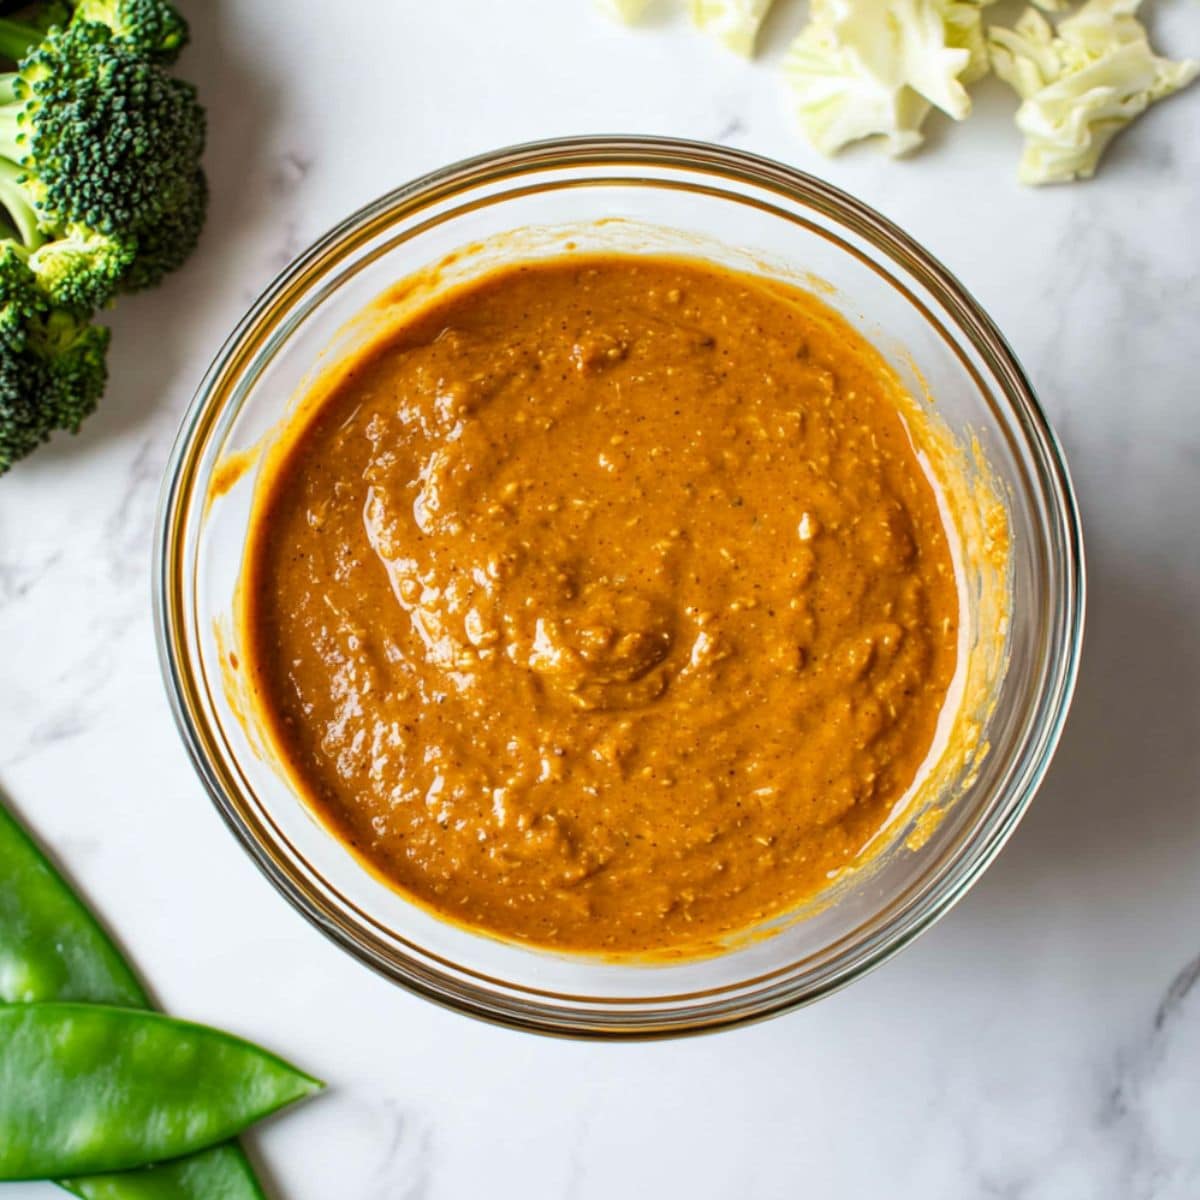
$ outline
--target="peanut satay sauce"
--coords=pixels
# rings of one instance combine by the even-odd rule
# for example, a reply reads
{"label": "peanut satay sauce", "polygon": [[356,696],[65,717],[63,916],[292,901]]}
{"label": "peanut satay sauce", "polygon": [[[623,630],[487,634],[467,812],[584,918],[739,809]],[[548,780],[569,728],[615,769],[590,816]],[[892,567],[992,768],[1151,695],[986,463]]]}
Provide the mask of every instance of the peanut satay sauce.
{"label": "peanut satay sauce", "polygon": [[820,300],[798,288],[692,261],[610,254],[503,267],[433,303],[360,352],[328,394],[302,415],[259,489],[245,567],[242,642],[253,703],[292,780],[321,819],[382,878],[437,913],[492,935],[562,950],[638,954],[706,944],[811,898],[857,857],[891,815],[928,753],[956,665],[959,601],[945,526],[897,403],[897,383],[876,351]]}

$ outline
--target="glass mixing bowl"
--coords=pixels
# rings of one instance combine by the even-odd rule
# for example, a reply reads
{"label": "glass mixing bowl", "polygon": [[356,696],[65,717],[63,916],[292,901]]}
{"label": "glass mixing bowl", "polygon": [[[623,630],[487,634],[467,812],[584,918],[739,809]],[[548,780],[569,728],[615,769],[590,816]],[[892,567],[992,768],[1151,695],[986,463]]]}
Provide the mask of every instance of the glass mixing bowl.
{"label": "glass mixing bowl", "polygon": [[[283,272],[234,331],[204,378],[174,448],[162,496],[154,596],[162,665],[178,724],[201,777],[226,821],[274,885],[314,924],[369,965],[418,994],[479,1017],[532,1031],[594,1037],[650,1037],[703,1031],[763,1018],[824,996],[887,959],[948,910],[999,852],[1042,779],[1062,727],[1077,669],[1083,622],[1084,572],[1078,515],[1062,453],[1012,352],[985,313],[939,263],[881,215],[817,179],[756,156],[708,145],[650,138],[583,138],[506,149],[437,171],[381,198],[344,221]],[[456,252],[459,272],[483,267],[498,246],[526,256],[622,243],[631,248],[676,251],[817,281],[824,298],[866,334],[918,396],[927,388],[940,421],[984,459],[1008,513],[1012,548],[1004,582],[1010,602],[1003,620],[985,612],[977,589],[966,594],[973,637],[999,639],[1005,669],[994,672],[978,716],[986,756],[942,781],[938,822],[913,811],[895,823],[887,849],[796,920],[778,921],[773,936],[738,939],[716,957],[652,964],[564,955],[504,943],[440,920],[373,877],[309,812],[243,718],[228,678],[231,616],[254,484],[254,470],[240,471],[321,362],[330,362],[356,338],[354,318],[391,285]]]}

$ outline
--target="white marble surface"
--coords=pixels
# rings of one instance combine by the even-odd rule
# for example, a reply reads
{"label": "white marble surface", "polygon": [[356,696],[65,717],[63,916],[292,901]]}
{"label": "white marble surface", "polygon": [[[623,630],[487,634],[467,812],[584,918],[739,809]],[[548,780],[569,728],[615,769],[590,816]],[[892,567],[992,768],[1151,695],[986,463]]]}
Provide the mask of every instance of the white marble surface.
{"label": "white marble surface", "polygon": [[[124,303],[116,314],[111,395],[77,440],[61,439],[0,482],[0,785],[120,935],[165,1008],[260,1039],[331,1082],[325,1097],[254,1135],[252,1145],[281,1200],[450,1200],[472,1196],[601,1200],[614,1196],[1049,1200],[1189,1200],[1200,1195],[1200,931],[1200,410],[1197,375],[1200,334],[1200,89],[1160,107],[1115,147],[1098,181],[1039,193],[1018,188],[1010,100],[994,82],[977,89],[978,116],[965,128],[936,124],[927,153],[899,164],[868,150],[825,164],[792,132],[774,63],[803,16],[802,3],[780,0],[758,64],[744,65],[662,11],[637,35],[610,26],[583,0],[372,0],[336,8],[314,1],[194,0],[195,44],[184,62],[210,105],[214,210],[202,254],[158,293]],[[1073,717],[1040,799],[989,874],[946,920],[888,966],[827,1002],[756,1028],[697,1040],[642,1046],[572,1044],[503,1032],[430,1007],[371,974],[317,934],[276,895],[227,833],[195,779],[171,723],[154,653],[149,599],[150,529],[161,472],[175,428],[206,363],[255,293],[299,249],[352,208],[425,169],[504,142],[586,131],[662,132],[724,141],[816,169],[898,220],[958,272],[1012,339],[1065,443],[1080,493],[1090,548],[1091,604],[1086,656]],[[1194,0],[1159,0],[1154,22],[1165,47],[1200,53],[1200,9]],[[50,1196],[41,1186],[12,1185],[3,1200]]]}

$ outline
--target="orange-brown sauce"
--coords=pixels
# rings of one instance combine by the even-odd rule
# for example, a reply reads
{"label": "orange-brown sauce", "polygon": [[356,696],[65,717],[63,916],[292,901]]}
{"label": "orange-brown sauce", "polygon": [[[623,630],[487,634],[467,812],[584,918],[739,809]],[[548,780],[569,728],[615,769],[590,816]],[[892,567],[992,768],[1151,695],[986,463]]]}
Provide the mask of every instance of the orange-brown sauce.
{"label": "orange-brown sauce", "polygon": [[244,643],[254,697],[291,774],[323,819],[386,879],[445,916],[506,937],[576,951],[637,952],[705,943],[811,897],[857,855],[886,820],[926,757],[955,667],[959,605],[945,529],[896,404],[896,384],[874,349],[811,294],[695,262],[614,255],[504,268],[452,294],[362,352],[278,457],[260,493],[247,560]]}

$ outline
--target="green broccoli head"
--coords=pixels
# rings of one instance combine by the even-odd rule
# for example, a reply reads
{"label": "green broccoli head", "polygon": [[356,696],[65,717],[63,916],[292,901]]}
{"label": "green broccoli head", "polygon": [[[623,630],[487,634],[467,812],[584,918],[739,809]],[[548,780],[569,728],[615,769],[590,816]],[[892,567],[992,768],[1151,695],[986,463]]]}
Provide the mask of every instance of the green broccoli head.
{"label": "green broccoli head", "polygon": [[27,173],[23,182],[44,231],[52,232],[75,223],[117,237],[134,235],[174,209],[189,194],[205,138],[205,118],[192,85],[176,79],[115,40],[107,28],[97,23],[76,21],[65,29],[52,28],[20,61],[19,68],[0,91],[0,154],[17,163]]}
{"label": "green broccoli head", "polygon": [[0,246],[0,475],[35,449],[56,430],[77,431],[83,419],[93,411],[106,386],[109,331],[68,310],[52,306],[38,287],[33,272],[11,244]]}
{"label": "green broccoli head", "polygon": [[136,243],[129,239],[121,239],[99,233],[84,226],[67,226],[60,237],[44,243],[29,255],[28,262],[38,284],[53,304],[79,312],[89,312],[108,303],[122,286],[134,260]]}
{"label": "green broccoli head", "polygon": [[17,61],[52,28],[66,28],[73,19],[100,24],[108,28],[115,41],[143,56],[165,65],[173,63],[191,38],[186,20],[168,0],[43,0],[36,7],[21,14],[19,18],[0,18],[0,52]]}
{"label": "green broccoli head", "polygon": [[0,242],[0,352],[7,350],[22,351],[26,348],[28,331],[32,321],[45,310],[46,300],[37,287],[36,279],[28,266],[24,256],[12,242]]}
{"label": "green broccoli head", "polygon": [[50,428],[47,423],[43,400],[48,391],[48,375],[41,359],[29,351],[29,329],[45,307],[32,275],[23,258],[9,245],[0,246],[0,475],[49,437]]}
{"label": "green broccoli head", "polygon": [[59,231],[53,240],[47,240],[38,224],[36,211],[23,183],[24,171],[5,159],[0,158],[0,200],[11,223],[11,229],[0,221],[0,236],[9,235],[2,243],[28,263],[36,282],[52,303],[82,311],[98,308],[108,303],[120,288],[134,258],[135,244],[133,240],[103,234],[82,225],[70,225]]}
{"label": "green broccoli head", "polygon": [[156,286],[166,275],[180,267],[195,249],[206,219],[209,196],[207,181],[202,170],[196,169],[191,187],[176,208],[162,216],[154,225],[138,234],[136,240],[137,253],[123,276],[120,287],[127,291],[137,291]]}
{"label": "green broccoli head", "polygon": [[189,41],[190,34],[186,19],[166,0],[77,0],[76,19],[106,25],[112,32],[114,39],[140,54],[151,57],[164,64],[172,64]]}
{"label": "green broccoli head", "polygon": [[167,0],[42,0],[29,22],[0,18],[0,55],[17,62],[17,71],[0,76],[0,204],[10,224],[0,219],[0,475],[59,430],[76,431],[105,391],[109,330],[90,322],[91,311],[109,302],[117,291],[150,287],[185,260],[195,246],[207,212],[208,188],[200,165],[206,122],[193,88],[165,73],[160,64],[172,61],[188,40],[187,24]]}
{"label": "green broccoli head", "polygon": [[4,474],[14,463],[30,454],[50,436],[50,428],[47,424],[42,399],[46,391],[46,374],[35,360],[13,355],[6,349],[0,349],[0,475]]}
{"label": "green broccoli head", "polygon": [[29,332],[29,350],[44,366],[47,381],[42,400],[53,429],[77,432],[84,418],[94,411],[107,383],[107,352],[111,334],[107,327],[90,324],[89,320],[63,309],[52,308],[42,317],[35,319]]}

